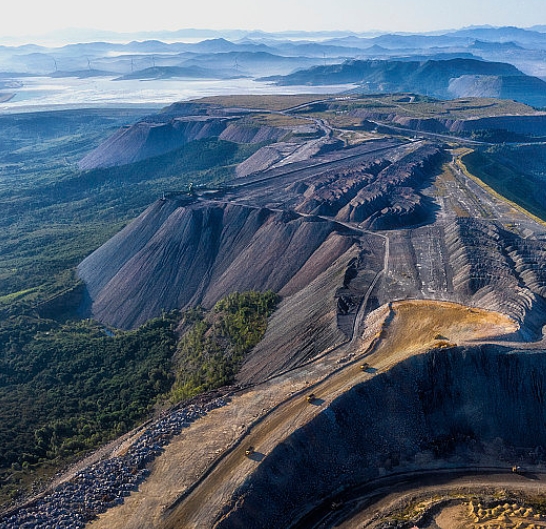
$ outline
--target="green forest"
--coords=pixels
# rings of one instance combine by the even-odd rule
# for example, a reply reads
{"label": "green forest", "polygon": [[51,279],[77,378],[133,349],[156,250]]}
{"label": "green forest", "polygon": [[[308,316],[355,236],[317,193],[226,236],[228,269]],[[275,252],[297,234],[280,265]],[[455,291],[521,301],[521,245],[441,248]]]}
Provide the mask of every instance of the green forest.
{"label": "green forest", "polygon": [[235,292],[217,303],[210,312],[198,307],[181,314],[177,311],[166,313],[133,331],[112,331],[88,319],[63,323],[26,316],[11,317],[1,323],[0,332],[0,504],[6,505],[25,491],[36,478],[124,433],[149,417],[155,407],[167,406],[208,390],[231,384],[244,357],[261,339],[267,327],[267,320],[277,304],[277,296],[272,292]]}
{"label": "green forest", "polygon": [[171,397],[175,402],[189,398],[204,391],[231,383],[246,354],[260,341],[266,330],[268,318],[276,306],[279,297],[272,291],[262,293],[252,291],[242,293],[234,292],[218,302],[209,313],[198,307],[185,312],[181,324],[189,327],[182,337],[176,356],[176,378]]}
{"label": "green forest", "polygon": [[[231,382],[245,353],[261,338],[276,298],[272,293],[235,294],[224,319],[222,308],[214,308],[215,319],[224,321],[213,355],[203,346],[186,362],[185,333],[195,334],[188,315],[171,312],[132,331],[110,330],[91,320],[82,320],[77,312],[84,291],[74,272],[78,263],[165,193],[187,193],[193,186],[223,183],[233,177],[235,165],[259,147],[211,139],[192,142],[169,154],[120,168],[80,171],[76,163],[120,126],[151,112],[149,108],[135,111],[106,109],[0,115],[0,326],[0,505],[6,506],[34,488],[41,486],[57,469],[146,420],[157,406],[167,406],[175,400]],[[207,320],[206,311],[198,309],[201,319],[195,325]]]}

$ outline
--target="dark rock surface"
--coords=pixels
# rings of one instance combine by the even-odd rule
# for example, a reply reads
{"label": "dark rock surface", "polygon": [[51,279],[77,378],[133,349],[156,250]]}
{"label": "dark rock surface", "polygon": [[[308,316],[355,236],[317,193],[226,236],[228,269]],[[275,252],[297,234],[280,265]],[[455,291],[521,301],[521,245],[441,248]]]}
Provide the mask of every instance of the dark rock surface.
{"label": "dark rock surface", "polygon": [[261,208],[254,208],[218,203],[185,205],[179,201],[169,199],[156,202],[134,222],[82,262],[78,268],[79,275],[85,281],[92,304],[91,313],[96,319],[124,328],[134,327],[159,314],[164,309],[182,308],[199,304],[210,307],[220,298],[233,291],[272,289],[277,292],[292,294],[309,283],[311,279],[326,269],[353,244],[354,235],[349,229],[315,217],[305,218]]}
{"label": "dark rock surface", "polygon": [[223,529],[245,527],[292,527],[299,516],[336,494],[390,473],[438,468],[442,466],[471,467],[483,462],[509,469],[515,460],[530,464],[543,463],[546,446],[546,358],[543,351],[527,352],[489,346],[471,348],[455,348],[413,357],[364,383],[358,385],[336,400],[313,420],[276,447],[234,495],[215,527]]}
{"label": "dark rock surface", "polygon": [[330,216],[342,222],[360,223],[365,229],[377,230],[394,229],[419,224],[427,220],[432,220],[434,208],[420,192],[422,188],[429,186],[436,171],[443,159],[442,148],[432,144],[417,145],[392,162],[387,159],[378,159],[368,164],[350,166],[337,171],[327,171],[305,181],[294,191],[302,193],[295,200],[294,209],[299,212]]}
{"label": "dark rock surface", "polygon": [[453,285],[460,298],[472,305],[485,306],[511,316],[521,324],[523,336],[526,340],[540,339],[546,311],[545,293],[546,279],[546,243],[540,240],[524,239],[494,223],[481,221],[474,219],[461,218],[446,228],[446,241],[450,255],[450,264],[453,270]]}

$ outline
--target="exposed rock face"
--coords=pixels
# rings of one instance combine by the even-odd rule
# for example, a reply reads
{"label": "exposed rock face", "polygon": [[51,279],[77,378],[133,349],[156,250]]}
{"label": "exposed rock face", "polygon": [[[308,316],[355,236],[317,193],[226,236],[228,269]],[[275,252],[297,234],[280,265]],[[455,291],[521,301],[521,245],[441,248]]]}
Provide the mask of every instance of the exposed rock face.
{"label": "exposed rock face", "polygon": [[251,143],[272,142],[280,140],[283,136],[287,135],[287,131],[285,129],[265,126],[259,126],[252,124],[240,123],[232,123],[219,135],[219,139],[230,141],[237,143]]}
{"label": "exposed rock face", "polygon": [[200,303],[209,308],[224,295],[234,291],[271,289],[286,295],[293,294],[326,269],[353,244],[353,235],[350,230],[318,218],[305,218],[266,209],[222,204],[187,204],[174,200],[157,201],[134,222],[82,262],[78,268],[79,275],[85,281],[92,304],[91,313],[96,319],[124,328],[134,327],[159,314],[164,309],[182,308]]}
{"label": "exposed rock face", "polygon": [[[510,99],[518,101],[524,101],[528,104],[533,106],[540,107],[544,106],[544,81],[537,77],[504,76],[493,80],[495,87],[491,90],[478,90],[477,93],[479,97],[487,96],[490,92],[493,97],[497,97],[505,99]],[[483,84],[487,87],[491,82],[486,75]],[[462,93],[468,95],[472,96],[472,91],[463,89]]]}
{"label": "exposed rock face", "polygon": [[540,339],[546,319],[546,305],[544,297],[546,280],[546,243],[541,238],[525,238],[504,228],[497,222],[466,217],[458,217],[446,224],[438,224],[393,232],[390,236],[391,257],[390,261],[391,275],[396,281],[384,279],[378,292],[379,304],[384,304],[394,300],[417,299],[451,300],[465,305],[493,310],[508,315],[520,324],[520,338],[527,340]]}
{"label": "exposed rock face", "polygon": [[393,162],[387,159],[380,159],[368,164],[348,167],[340,171],[328,171],[310,179],[296,189],[303,193],[294,209],[300,212],[333,217],[342,222],[361,223],[364,228],[383,230],[412,226],[431,218],[430,202],[418,191],[430,183],[435,170],[443,158],[442,150],[438,146],[427,144],[416,148]]}
{"label": "exposed rock face", "polygon": [[478,130],[506,130],[510,132],[540,136],[546,135],[546,115],[538,115],[534,116],[507,116],[480,118],[469,120],[456,120],[449,126],[449,130],[454,133]]}
{"label": "exposed rock face", "polygon": [[469,304],[484,307],[488,307],[511,316],[522,324],[522,330],[525,339],[535,339],[540,337],[546,311],[546,303],[544,299],[546,291],[546,245],[541,240],[526,240],[494,223],[461,218],[446,228],[446,241],[450,255],[450,264],[453,270],[453,286],[458,295]]}
{"label": "exposed rock face", "polygon": [[543,351],[534,353],[485,346],[473,348],[456,348],[414,357],[354,388],[339,398],[307,425],[298,430],[275,448],[235,494],[215,527],[222,529],[241,527],[293,527],[299,516],[341,491],[390,473],[437,468],[442,465],[462,466],[483,463],[508,467],[523,456],[527,465],[536,461],[546,449],[546,358]]}
{"label": "exposed rock face", "polygon": [[361,189],[368,186],[376,180],[379,172],[390,163],[386,160],[382,160],[373,164],[350,167],[339,172],[326,172],[318,178],[314,178],[306,184],[301,203],[297,206],[295,210],[308,214],[334,216],[354,198]]}

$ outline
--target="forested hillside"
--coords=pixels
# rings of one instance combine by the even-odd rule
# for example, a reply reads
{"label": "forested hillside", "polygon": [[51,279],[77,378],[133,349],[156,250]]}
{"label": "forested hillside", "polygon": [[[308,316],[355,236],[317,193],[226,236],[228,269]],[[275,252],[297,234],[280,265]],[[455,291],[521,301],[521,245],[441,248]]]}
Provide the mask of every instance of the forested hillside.
{"label": "forested hillside", "polygon": [[[149,204],[166,193],[187,193],[191,186],[230,179],[236,164],[258,148],[209,138],[190,143],[169,153],[120,168],[81,171],[76,163],[117,128],[140,115],[137,111],[70,111],[0,117],[0,203],[2,207],[0,238],[0,415],[0,504],[5,506],[39,484],[62,464],[121,434],[145,419],[159,400],[168,404],[173,383],[177,381],[176,396],[184,397],[231,381],[246,350],[264,332],[273,297],[267,297],[257,326],[254,304],[245,304],[245,318],[234,324],[238,308],[226,324],[236,338],[244,330],[237,325],[250,320],[257,334],[241,338],[245,346],[231,349],[227,360],[221,360],[223,347],[229,347],[230,340],[223,338],[215,346],[215,357],[193,356],[191,367],[173,361],[181,331],[177,329],[181,314],[169,312],[131,332],[112,332],[89,320],[81,320],[77,312],[84,291],[72,270],[81,260],[108,239]],[[181,384],[190,368],[205,375],[196,375],[190,385]],[[218,362],[222,362],[222,376],[210,375]],[[257,292],[252,298],[255,303],[261,297]]]}

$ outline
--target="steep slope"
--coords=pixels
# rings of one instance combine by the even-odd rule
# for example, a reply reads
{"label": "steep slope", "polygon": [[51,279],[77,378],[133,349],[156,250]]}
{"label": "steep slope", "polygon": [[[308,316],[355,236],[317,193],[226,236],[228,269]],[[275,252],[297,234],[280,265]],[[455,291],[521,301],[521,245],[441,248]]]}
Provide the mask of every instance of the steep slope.
{"label": "steep slope", "polygon": [[323,504],[328,505],[343,492],[350,493],[357,486],[394,473],[449,467],[499,466],[508,470],[515,459],[527,465],[537,463],[546,443],[544,397],[546,360],[542,352],[520,352],[490,347],[456,348],[414,357],[356,386],[334,401],[314,419],[291,435],[268,455],[235,493],[214,526],[223,529],[242,527],[310,527],[296,522],[306,511]]}
{"label": "steep slope", "polygon": [[524,102],[530,105],[539,107],[544,105],[545,99],[544,93],[546,86],[545,82],[541,79],[534,77],[515,75],[463,75],[449,81],[447,91],[454,97],[489,97],[514,100]]}
{"label": "steep slope", "polygon": [[165,153],[175,149],[190,141],[212,137],[218,137],[227,126],[227,118],[192,117],[169,120],[165,122],[140,121],[134,125],[122,128],[96,149],[83,158],[79,163],[80,169],[87,170],[128,164]]}
{"label": "steep slope", "polygon": [[[348,342],[355,335],[355,316],[375,280],[383,270],[385,251],[385,241],[379,236],[370,235],[362,238],[327,269],[324,273],[298,274],[288,286],[292,290],[297,281],[308,281],[310,277],[317,277],[306,286],[296,291],[294,295],[286,298],[271,317],[264,338],[254,349],[251,356],[245,362],[237,378],[241,384],[259,383],[280,372],[294,368],[302,362],[313,359],[322,352]],[[343,242],[338,239],[330,242],[336,244]],[[314,267],[311,259],[306,267]]]}
{"label": "steep slope", "polygon": [[165,310],[199,304],[209,307],[229,292],[253,289],[292,293],[306,285],[314,275],[326,270],[335,260],[353,245],[353,236],[350,230],[318,218],[305,218],[261,208],[254,208],[218,203],[201,204],[197,203],[185,204],[174,199],[159,201],[152,206],[133,223],[82,262],[78,268],[79,275],[86,283],[91,303],[90,308],[93,317],[113,325],[126,328],[134,327]]}
{"label": "steep slope", "polygon": [[545,295],[546,291],[546,246],[542,240],[526,240],[507,230],[500,228],[497,224],[469,219],[460,219],[446,228],[446,242],[450,255],[450,264],[453,270],[453,286],[458,295],[468,304],[484,306],[501,311],[519,321],[525,338],[531,340],[541,337],[546,311]]}
{"label": "steep slope", "polygon": [[80,169],[85,170],[123,165],[140,161],[172,151],[191,141],[212,138],[240,143],[256,143],[277,141],[288,133],[285,129],[258,125],[251,123],[247,123],[237,117],[196,115],[171,117],[167,111],[164,116],[157,116],[148,118],[137,123],[120,129],[96,149],[84,157],[79,164]]}
{"label": "steep slope", "polygon": [[382,170],[373,182],[359,190],[355,197],[337,213],[336,218],[351,222],[362,222],[365,227],[377,230],[398,228],[421,223],[430,218],[434,209],[419,190],[429,184],[431,178],[442,159],[442,152],[438,147],[431,145],[424,145],[395,163]]}

